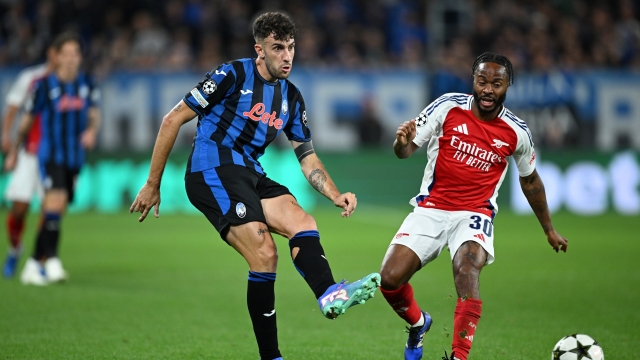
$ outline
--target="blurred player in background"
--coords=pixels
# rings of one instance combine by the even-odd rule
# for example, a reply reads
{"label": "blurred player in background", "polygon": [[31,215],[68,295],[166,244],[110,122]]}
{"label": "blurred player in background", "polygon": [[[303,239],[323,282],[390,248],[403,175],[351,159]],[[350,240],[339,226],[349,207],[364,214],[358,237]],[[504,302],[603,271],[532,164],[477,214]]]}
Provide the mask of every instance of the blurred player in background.
{"label": "blurred player in background", "polygon": [[97,129],[100,121],[97,105],[99,94],[89,76],[80,70],[82,57],[79,37],[72,33],[65,33],[58,36],[52,44],[55,51],[55,70],[37,83],[31,100],[27,107],[28,111],[21,124],[17,142],[7,157],[5,166],[8,170],[13,169],[16,164],[17,154],[33,124],[36,114],[40,114],[41,136],[38,152],[39,167],[45,191],[42,209],[42,218],[33,256],[26,263],[21,275],[21,281],[25,284],[41,285],[67,280],[67,275],[58,256],[58,250],[61,219],[68,205],[73,199],[76,180],[85,159],[85,149],[91,149],[95,146]]}
{"label": "blurred player in background", "polygon": [[449,93],[440,97],[421,112],[417,119],[403,123],[397,130],[394,151],[399,159],[409,158],[420,146],[427,144],[428,160],[420,192],[411,202],[416,208],[408,215],[395,236],[383,260],[381,274],[381,291],[391,306],[409,325],[409,336],[405,349],[405,359],[422,359],[423,336],[431,327],[432,317],[417,306],[409,280],[413,274],[432,261],[447,247],[450,252],[458,300],[455,311],[451,359],[467,360],[482,309],[479,290],[479,276],[483,267],[494,262],[493,233],[493,219],[497,212],[496,201],[498,190],[506,174],[509,158],[513,157],[520,176],[520,185],[543,229],[549,243],[556,252],[567,250],[567,240],[555,231],[551,221],[543,184],[535,168],[536,157],[530,133],[525,123],[503,106],[508,88],[513,82],[512,65],[506,57],[491,53],[485,53],[478,57],[472,67],[473,83],[473,95]]}
{"label": "blurred player in background", "polygon": [[243,256],[249,265],[247,303],[261,358],[265,360],[281,359],[277,336],[274,286],[278,256],[272,232],[288,238],[294,264],[314,293],[323,315],[334,319],[349,307],[371,298],[379,283],[379,274],[373,274],[353,283],[336,283],[323,249],[315,220],[301,208],[287,188],[268,178],[257,160],[282,130],[291,142],[305,177],[314,188],[343,210],[342,216],[349,217],[356,207],[356,196],[351,193],[340,193],[314,151],[303,98],[298,88],[288,81],[294,55],[296,27],[288,17],[279,13],[266,13],[257,18],[253,26],[257,59],[242,59],[222,64],[213,70],[164,117],[154,148],[148,179],[129,210],[143,213],[138,220],[142,222],[155,205],[155,217],[159,215],[161,175],[180,127],[198,115],[198,124],[192,152],[189,158],[185,180],[187,193],[192,204],[204,214],[225,241]]}
{"label": "blurred player in background", "polygon": [[[14,275],[22,249],[22,235],[30,202],[35,195],[42,197],[43,193],[38,163],[37,154],[40,137],[40,122],[39,115],[35,114],[31,129],[26,138],[25,143],[18,152],[16,165],[5,193],[5,198],[12,204],[6,220],[9,243],[9,251],[3,266],[3,276],[9,278]],[[53,70],[55,50],[50,46],[47,50],[47,61],[42,64],[24,69],[18,75],[17,79],[10,89],[5,101],[6,107],[3,120],[1,148],[3,154],[8,154],[13,147],[12,134],[12,127],[15,119],[24,107],[34,90],[36,82]]]}

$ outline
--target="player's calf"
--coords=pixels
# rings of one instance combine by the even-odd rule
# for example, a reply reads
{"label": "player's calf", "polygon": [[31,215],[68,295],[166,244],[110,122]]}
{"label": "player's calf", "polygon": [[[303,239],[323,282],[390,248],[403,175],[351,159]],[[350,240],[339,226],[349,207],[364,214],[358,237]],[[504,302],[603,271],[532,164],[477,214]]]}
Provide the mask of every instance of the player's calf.
{"label": "player's calf", "polygon": [[317,300],[327,291],[327,289],[336,283],[333,277],[332,272],[320,241],[319,231],[315,230],[302,231],[296,234],[290,239],[289,244],[294,265],[298,271],[303,277],[313,292]]}

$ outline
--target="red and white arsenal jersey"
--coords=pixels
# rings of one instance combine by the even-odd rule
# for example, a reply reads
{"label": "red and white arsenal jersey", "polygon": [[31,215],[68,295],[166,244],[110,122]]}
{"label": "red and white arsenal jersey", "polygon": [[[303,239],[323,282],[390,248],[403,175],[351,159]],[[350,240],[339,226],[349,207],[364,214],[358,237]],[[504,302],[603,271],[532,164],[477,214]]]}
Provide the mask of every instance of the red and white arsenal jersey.
{"label": "red and white arsenal jersey", "polygon": [[525,123],[504,107],[495,119],[488,121],[481,121],[474,116],[471,110],[473,96],[459,93],[449,93],[440,97],[423,110],[416,119],[417,133],[413,142],[420,147],[427,143],[428,159],[419,195],[411,200],[412,205],[450,211],[463,210],[479,212],[493,217],[498,211],[496,202],[498,190],[507,172],[509,157],[514,157],[520,176],[528,176],[534,171],[536,157],[530,132]]}

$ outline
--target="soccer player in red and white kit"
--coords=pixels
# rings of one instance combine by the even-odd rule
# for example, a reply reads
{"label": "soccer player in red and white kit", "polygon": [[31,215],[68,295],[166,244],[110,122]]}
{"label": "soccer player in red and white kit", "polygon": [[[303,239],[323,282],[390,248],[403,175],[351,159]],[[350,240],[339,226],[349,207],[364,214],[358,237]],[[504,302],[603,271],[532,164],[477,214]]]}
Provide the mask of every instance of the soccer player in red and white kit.
{"label": "soccer player in red and white kit", "polygon": [[432,317],[420,308],[414,298],[412,287],[408,282],[412,275],[437,257],[445,248],[449,248],[458,299],[454,315],[454,333],[451,358],[445,353],[444,359],[467,360],[482,308],[479,290],[479,276],[483,267],[494,262],[493,232],[493,219],[497,212],[496,197],[508,167],[509,158],[513,157],[520,176],[520,185],[543,229],[549,243],[556,252],[567,250],[567,240],[555,231],[551,221],[543,184],[535,169],[536,157],[530,132],[524,122],[503,106],[507,91],[513,80],[512,65],[506,57],[492,53],[484,53],[477,58],[472,67],[473,95],[454,93],[444,94],[422,111],[417,118],[399,126],[393,148],[398,159],[407,158],[423,145],[427,145],[428,161],[419,195],[410,201],[415,208],[406,218],[388,248],[381,267],[381,291],[391,306],[409,325],[409,337],[405,347],[405,359],[421,359],[423,340],[432,323]]}

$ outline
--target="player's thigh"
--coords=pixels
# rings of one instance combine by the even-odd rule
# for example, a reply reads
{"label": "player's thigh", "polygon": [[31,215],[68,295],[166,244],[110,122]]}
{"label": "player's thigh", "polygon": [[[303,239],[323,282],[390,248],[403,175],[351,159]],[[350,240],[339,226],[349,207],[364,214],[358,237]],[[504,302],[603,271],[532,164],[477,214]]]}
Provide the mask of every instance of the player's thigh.
{"label": "player's thigh", "polygon": [[289,239],[299,232],[309,230],[317,230],[317,226],[313,217],[304,211],[295,198],[286,187],[265,176],[258,181],[257,190],[261,200],[267,222],[270,230]]}
{"label": "player's thigh", "polygon": [[41,179],[38,160],[36,156],[28,153],[25,150],[21,150],[18,155],[16,167],[11,174],[11,177],[5,193],[6,199],[12,202],[30,203],[34,195],[42,196],[42,190]]}
{"label": "player's thigh", "polygon": [[244,167],[235,165],[229,165],[187,174],[185,178],[185,187],[189,200],[198,210],[202,212],[225,240],[231,225],[241,225],[254,222],[266,224],[264,213],[256,188],[260,175]]}
{"label": "player's thigh", "polygon": [[445,233],[446,224],[448,220],[448,216],[447,212],[435,209],[431,209],[415,208],[414,211],[407,216],[394,237],[391,242],[390,251],[394,251],[391,247],[398,245],[402,245],[412,250],[420,261],[420,267],[424,266],[438,257],[447,244]]}
{"label": "player's thigh", "polygon": [[263,207],[265,216],[270,230],[280,235],[289,239],[301,231],[312,230],[317,230],[317,226],[315,221],[312,216],[306,213],[291,194],[287,194],[271,198],[266,198],[261,200]]}
{"label": "player's thigh", "polygon": [[471,254],[467,256],[483,256],[485,260],[482,266],[492,264],[494,260],[494,234],[493,223],[491,217],[484,214],[467,211],[454,211],[449,224],[450,227],[449,246],[452,262],[456,263],[456,256],[464,257],[467,252],[461,252],[461,247],[464,243],[469,242],[477,243],[483,249],[486,254],[475,255]]}

